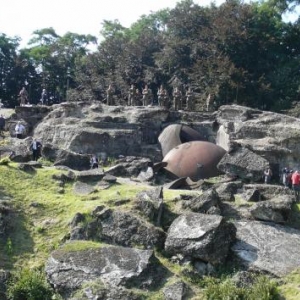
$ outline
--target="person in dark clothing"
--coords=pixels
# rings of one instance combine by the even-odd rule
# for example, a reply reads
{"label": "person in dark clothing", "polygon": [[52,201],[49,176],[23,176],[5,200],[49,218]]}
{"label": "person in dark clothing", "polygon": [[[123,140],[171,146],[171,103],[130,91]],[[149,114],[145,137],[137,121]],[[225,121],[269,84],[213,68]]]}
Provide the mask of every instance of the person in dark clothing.
{"label": "person in dark clothing", "polygon": [[92,155],[90,160],[91,168],[94,169],[99,167],[99,161],[96,155]]}
{"label": "person in dark clothing", "polygon": [[0,134],[3,135],[3,131],[5,130],[5,119],[3,115],[0,115]]}
{"label": "person in dark clothing", "polygon": [[30,150],[32,151],[32,157],[34,161],[37,161],[41,155],[41,152],[42,144],[34,138],[30,146]]}

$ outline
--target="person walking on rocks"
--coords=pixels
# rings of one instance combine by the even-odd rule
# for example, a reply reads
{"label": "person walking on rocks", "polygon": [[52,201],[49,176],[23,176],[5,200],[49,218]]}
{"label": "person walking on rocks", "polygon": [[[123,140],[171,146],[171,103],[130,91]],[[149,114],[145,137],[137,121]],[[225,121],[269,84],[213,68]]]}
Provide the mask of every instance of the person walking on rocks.
{"label": "person walking on rocks", "polygon": [[42,144],[34,138],[30,146],[30,150],[32,151],[32,155],[33,161],[37,161],[41,155],[41,152]]}
{"label": "person walking on rocks", "polygon": [[20,121],[18,121],[15,127],[15,131],[16,135],[17,138],[22,139],[25,132],[25,128],[23,124],[22,125]]}

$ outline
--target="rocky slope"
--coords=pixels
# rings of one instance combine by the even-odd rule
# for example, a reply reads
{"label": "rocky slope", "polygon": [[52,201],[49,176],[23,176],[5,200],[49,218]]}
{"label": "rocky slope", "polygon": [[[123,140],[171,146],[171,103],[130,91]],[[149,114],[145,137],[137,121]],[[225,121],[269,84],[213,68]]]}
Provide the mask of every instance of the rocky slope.
{"label": "rocky slope", "polygon": [[[292,117],[235,106],[224,106],[212,114],[202,113],[172,112],[159,108],[108,107],[97,103],[66,103],[50,107],[18,108],[7,123],[11,135],[1,147],[2,152],[15,151],[14,161],[21,163],[13,167],[15,172],[22,172],[34,180],[46,168],[31,162],[28,147],[32,135],[43,141],[43,156],[58,166],[51,180],[59,187],[55,191],[61,200],[78,197],[89,203],[89,209],[79,209],[71,217],[68,230],[55,251],[50,251],[45,263],[45,273],[49,282],[64,299],[152,299],[201,299],[201,288],[191,279],[209,275],[216,275],[222,266],[234,265],[239,272],[267,274],[274,278],[281,278],[300,268],[300,257],[299,252],[300,236],[299,225],[295,220],[298,216],[298,206],[291,191],[277,183],[275,175],[271,185],[259,183],[264,168],[269,164],[277,175],[283,166],[297,168],[300,120]],[[170,181],[164,175],[155,171],[153,164],[163,159],[157,139],[162,130],[167,126],[174,123],[185,124],[198,131],[204,139],[222,146],[227,152],[217,167],[226,174],[216,180],[200,180],[193,191],[180,190],[171,196],[165,183]],[[0,184],[4,192],[2,197],[5,204],[0,207],[0,237],[4,241],[10,233],[9,217],[12,207],[7,204],[8,182],[2,177]],[[149,182],[140,186],[142,190],[128,197],[115,198],[109,191],[121,191],[122,182],[121,177],[132,183]],[[91,152],[111,158],[112,167],[89,171],[89,156]],[[13,134],[14,124],[21,119],[27,128],[28,137],[18,141]],[[10,191],[11,197],[19,198],[17,191]],[[103,200],[104,191],[108,193],[108,201]],[[8,172],[8,166],[1,167],[3,173]],[[39,200],[34,205],[39,206]]]}

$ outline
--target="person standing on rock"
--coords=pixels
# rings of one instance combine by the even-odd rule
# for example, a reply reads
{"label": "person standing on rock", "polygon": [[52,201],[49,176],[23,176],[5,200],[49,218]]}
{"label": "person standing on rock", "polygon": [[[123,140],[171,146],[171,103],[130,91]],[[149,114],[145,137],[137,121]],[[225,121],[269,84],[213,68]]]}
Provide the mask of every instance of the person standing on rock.
{"label": "person standing on rock", "polygon": [[131,85],[130,90],[129,88],[128,101],[128,106],[134,106],[136,105],[135,101],[136,97],[135,92],[136,94],[136,90],[134,86],[135,85]]}
{"label": "person standing on rock", "polygon": [[300,174],[299,170],[296,170],[292,175],[292,186],[294,193],[296,202],[299,202],[300,190]]}
{"label": "person standing on rock", "polygon": [[92,155],[90,160],[91,168],[94,169],[99,167],[99,161],[96,155]]}
{"label": "person standing on rock", "polygon": [[266,184],[270,184],[272,176],[272,172],[270,168],[268,168],[268,169],[264,171],[264,181]]}
{"label": "person standing on rock", "polygon": [[147,83],[142,91],[142,95],[143,95],[142,99],[143,103],[143,106],[147,106],[151,104],[150,101],[151,94],[151,90],[149,89]]}
{"label": "person standing on rock", "polygon": [[37,161],[41,155],[41,152],[42,144],[34,138],[30,146],[30,150],[32,151],[32,155],[33,161]]}
{"label": "person standing on rock", "polygon": [[3,135],[3,131],[5,130],[5,119],[3,115],[1,113],[0,118],[0,134]]}
{"label": "person standing on rock", "polygon": [[194,109],[194,95],[192,90],[191,87],[189,87],[186,93],[186,107],[187,111],[193,111]]}
{"label": "person standing on rock", "polygon": [[25,88],[24,86],[19,93],[20,101],[20,106],[24,106],[28,101],[28,93]]}
{"label": "person standing on rock", "polygon": [[23,124],[22,125],[20,121],[18,121],[15,127],[15,131],[16,135],[17,138],[22,139],[24,134],[25,134],[25,126]]}
{"label": "person standing on rock", "polygon": [[107,105],[113,105],[113,92],[112,85],[110,84],[106,92],[107,92]]}
{"label": "person standing on rock", "polygon": [[182,108],[182,94],[178,87],[175,87],[175,88],[173,92],[174,108],[174,110],[181,110]]}
{"label": "person standing on rock", "polygon": [[40,101],[42,105],[48,105],[48,99],[46,89],[43,89],[42,92]]}

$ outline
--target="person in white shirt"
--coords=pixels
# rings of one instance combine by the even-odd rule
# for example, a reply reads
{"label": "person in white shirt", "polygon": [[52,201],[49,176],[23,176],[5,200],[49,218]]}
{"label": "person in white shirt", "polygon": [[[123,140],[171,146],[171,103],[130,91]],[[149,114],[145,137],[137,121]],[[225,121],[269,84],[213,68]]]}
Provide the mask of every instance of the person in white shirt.
{"label": "person in white shirt", "polygon": [[20,139],[24,138],[23,137],[24,132],[25,134],[25,128],[23,124],[22,125],[20,121],[19,120],[15,127],[16,137]]}

